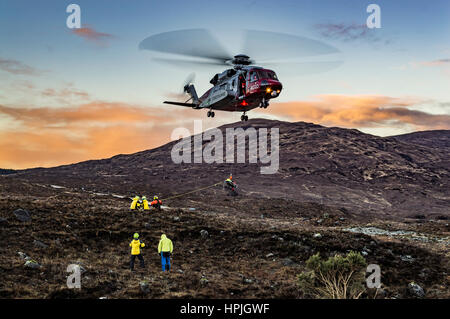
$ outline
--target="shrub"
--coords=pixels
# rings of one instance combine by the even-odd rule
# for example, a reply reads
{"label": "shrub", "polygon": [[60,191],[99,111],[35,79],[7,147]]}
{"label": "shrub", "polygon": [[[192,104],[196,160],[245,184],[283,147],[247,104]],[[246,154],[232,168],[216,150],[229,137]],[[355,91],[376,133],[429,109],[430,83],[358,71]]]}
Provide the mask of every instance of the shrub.
{"label": "shrub", "polygon": [[320,258],[319,253],[312,256],[307,260],[306,265],[308,270],[298,275],[299,286],[306,296],[317,298],[348,299],[358,299],[365,290],[365,269],[367,265],[366,261],[360,253],[351,251],[344,257],[340,255],[336,255],[325,260]]}

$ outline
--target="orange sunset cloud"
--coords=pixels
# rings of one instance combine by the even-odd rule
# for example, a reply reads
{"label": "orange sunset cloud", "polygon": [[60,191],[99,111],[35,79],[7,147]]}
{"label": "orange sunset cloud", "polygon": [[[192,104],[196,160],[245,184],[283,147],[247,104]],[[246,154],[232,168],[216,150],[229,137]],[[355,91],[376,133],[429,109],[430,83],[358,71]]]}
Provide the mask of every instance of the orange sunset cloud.
{"label": "orange sunset cloud", "polygon": [[[197,119],[199,115],[197,111],[186,108],[173,108],[163,109],[156,107],[147,107],[132,105],[124,103],[114,103],[99,101],[95,101],[72,108],[68,107],[54,108],[45,107],[39,108],[28,108],[0,106],[0,117],[15,124],[8,129],[0,130],[0,168],[24,168],[40,166],[46,167],[72,163],[92,159],[97,159],[109,157],[119,154],[136,152],[157,147],[170,141],[172,130],[176,127],[182,126],[192,129],[192,120]],[[211,122],[205,121],[205,125],[213,126]]]}
{"label": "orange sunset cloud", "polygon": [[408,108],[419,105],[421,101],[414,99],[404,99],[385,96],[357,95],[353,96],[339,95],[319,95],[316,100],[308,101],[297,101],[281,103],[273,103],[270,108],[261,112],[274,114],[285,117],[295,121],[303,121],[316,123],[329,126],[338,126],[351,128],[366,127],[374,127],[386,125],[398,126],[405,125],[413,125],[417,130],[434,129],[450,129],[450,115],[444,114],[432,114],[417,110]]}
{"label": "orange sunset cloud", "polygon": [[[231,122],[229,113],[220,113],[220,117],[208,120],[203,113],[189,108],[171,107],[147,107],[138,105],[100,101],[93,101],[73,107],[47,107],[29,108],[0,105],[0,120],[7,124],[0,128],[0,167],[17,169],[40,166],[48,167],[93,159],[107,158],[118,154],[131,153],[153,148],[169,142],[173,129],[182,126],[192,130],[193,119],[203,119],[203,129]],[[337,126],[354,128],[411,125],[419,129],[450,129],[450,116],[430,114],[425,112],[408,109],[421,103],[414,99],[402,99],[383,96],[365,96],[321,95],[315,100],[274,103],[266,110],[257,109],[253,117],[257,117],[258,112],[263,112],[275,117],[286,118],[293,121],[305,121],[331,126]]]}

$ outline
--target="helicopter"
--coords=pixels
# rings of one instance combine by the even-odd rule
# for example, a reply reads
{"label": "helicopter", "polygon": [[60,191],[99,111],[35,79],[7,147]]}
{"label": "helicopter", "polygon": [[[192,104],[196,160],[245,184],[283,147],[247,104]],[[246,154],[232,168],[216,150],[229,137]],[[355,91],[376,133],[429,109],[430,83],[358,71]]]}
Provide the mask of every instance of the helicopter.
{"label": "helicopter", "polygon": [[[186,58],[153,58],[158,61],[170,63],[180,66],[190,65],[211,66],[228,66],[229,68],[220,73],[216,73],[210,81],[213,86],[199,97],[191,78],[186,81],[182,92],[189,95],[189,99],[184,102],[176,101],[163,101],[168,104],[207,110],[207,117],[213,118],[216,111],[242,112],[241,121],[248,121],[247,111],[257,108],[267,108],[271,99],[279,97],[283,87],[276,73],[270,68],[255,65],[256,63],[249,55],[241,53],[233,56],[229,54],[211,34],[206,29],[191,29],[166,32],[150,36],[143,40],[139,45],[139,49],[160,52],[158,53],[181,55]],[[269,65],[279,66],[283,64],[270,62],[270,59],[310,56],[328,54],[339,52],[336,48],[315,40],[287,34],[272,32],[248,30],[246,34],[244,52],[253,53],[266,60]],[[340,65],[340,61],[317,61],[313,62],[290,62],[283,65],[292,71],[292,66],[298,66],[312,73],[324,71]],[[200,58],[204,60],[195,60],[191,58]]]}

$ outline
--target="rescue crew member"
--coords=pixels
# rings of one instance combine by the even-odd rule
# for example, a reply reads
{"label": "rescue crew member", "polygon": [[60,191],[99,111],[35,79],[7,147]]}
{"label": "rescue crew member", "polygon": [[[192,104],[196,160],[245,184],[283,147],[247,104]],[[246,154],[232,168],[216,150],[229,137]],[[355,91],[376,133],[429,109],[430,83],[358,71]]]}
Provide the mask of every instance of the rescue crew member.
{"label": "rescue crew member", "polygon": [[157,198],[159,197],[155,195],[154,198],[154,200],[150,203],[151,207],[155,208],[159,210],[161,209],[162,201]]}
{"label": "rescue crew member", "polygon": [[141,268],[144,268],[145,266],[143,257],[139,249],[145,247],[145,244],[140,242],[138,233],[134,233],[133,238],[133,239],[129,245],[131,247],[131,251],[130,268],[132,272],[134,269],[134,264],[136,256],[139,259]]}
{"label": "rescue crew member", "polygon": [[133,199],[131,204],[130,207],[131,210],[135,210],[137,207],[138,202],[140,201],[140,197],[139,196],[135,196]]}
{"label": "rescue crew member", "polygon": [[171,266],[170,262],[170,258],[173,251],[173,246],[172,241],[168,238],[167,238],[165,234],[162,234],[159,242],[158,249],[158,254],[160,254],[161,258],[162,269],[163,273],[166,269],[170,272],[170,266]]}
{"label": "rescue crew member", "polygon": [[143,195],[142,200],[144,210],[149,210],[149,204],[147,199],[145,195],[144,197]]}

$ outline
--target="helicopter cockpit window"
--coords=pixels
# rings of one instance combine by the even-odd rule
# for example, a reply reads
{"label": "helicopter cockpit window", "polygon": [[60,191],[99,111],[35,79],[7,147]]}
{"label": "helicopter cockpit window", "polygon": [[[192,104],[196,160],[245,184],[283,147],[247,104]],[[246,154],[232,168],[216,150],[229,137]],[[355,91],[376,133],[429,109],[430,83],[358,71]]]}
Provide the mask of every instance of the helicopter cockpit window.
{"label": "helicopter cockpit window", "polygon": [[264,70],[260,70],[259,72],[262,79],[270,79],[279,81],[278,80],[278,79],[275,73],[276,72]]}
{"label": "helicopter cockpit window", "polygon": [[258,76],[256,72],[254,71],[253,70],[250,74],[250,81],[253,82],[258,80]]}

